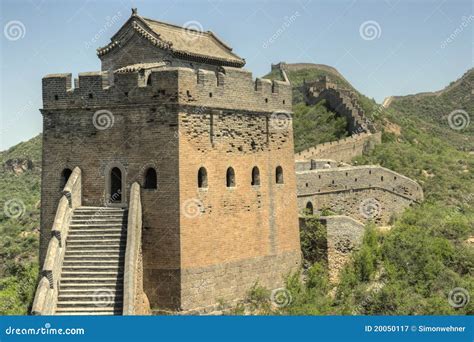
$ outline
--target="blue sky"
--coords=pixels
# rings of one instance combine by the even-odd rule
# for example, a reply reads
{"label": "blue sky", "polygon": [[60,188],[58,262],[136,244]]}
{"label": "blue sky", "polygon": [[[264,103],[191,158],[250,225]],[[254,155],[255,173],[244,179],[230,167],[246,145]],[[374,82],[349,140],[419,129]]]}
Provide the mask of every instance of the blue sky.
{"label": "blue sky", "polygon": [[469,0],[414,0],[344,1],[340,0],[232,1],[216,0],[190,1],[141,1],[111,0],[101,1],[1,0],[0,22],[2,30],[0,39],[1,73],[1,104],[0,151],[28,139],[42,131],[41,102],[41,77],[49,73],[70,72],[76,77],[79,72],[100,70],[100,62],[95,53],[96,48],[107,44],[110,38],[129,17],[131,7],[137,7],[139,15],[180,25],[191,22],[215,33],[234,48],[235,52],[247,60],[246,68],[254,73],[254,77],[266,74],[270,69],[270,65],[279,61],[327,64],[337,68],[358,90],[381,103],[386,96],[438,90],[461,76],[473,63],[473,2]]}

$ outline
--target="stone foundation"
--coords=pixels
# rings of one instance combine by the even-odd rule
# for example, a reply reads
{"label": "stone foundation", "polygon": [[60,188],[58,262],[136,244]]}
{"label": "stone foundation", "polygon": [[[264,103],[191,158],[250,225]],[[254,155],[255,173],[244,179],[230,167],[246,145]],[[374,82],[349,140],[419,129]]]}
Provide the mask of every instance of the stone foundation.
{"label": "stone foundation", "polygon": [[256,282],[269,290],[284,286],[285,276],[297,270],[300,266],[301,256],[301,252],[289,252],[278,255],[272,255],[261,257],[257,257],[229,263],[198,268],[182,270],[181,275],[181,281],[182,285],[181,294],[181,309],[191,314],[208,313],[218,310],[221,304],[231,305],[246,298],[249,290]]}

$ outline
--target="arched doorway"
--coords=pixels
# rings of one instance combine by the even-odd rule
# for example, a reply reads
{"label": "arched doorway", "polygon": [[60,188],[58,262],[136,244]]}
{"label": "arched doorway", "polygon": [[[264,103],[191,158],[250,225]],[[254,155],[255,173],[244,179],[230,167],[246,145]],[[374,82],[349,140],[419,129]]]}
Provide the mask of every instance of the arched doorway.
{"label": "arched doorway", "polygon": [[64,188],[68,181],[71,174],[72,174],[72,170],[68,168],[66,168],[62,171],[61,176],[61,182],[60,186],[61,190]]}
{"label": "arched doorway", "polygon": [[115,203],[120,203],[122,200],[122,173],[120,169],[118,167],[114,167],[111,171],[110,178],[110,202]]}

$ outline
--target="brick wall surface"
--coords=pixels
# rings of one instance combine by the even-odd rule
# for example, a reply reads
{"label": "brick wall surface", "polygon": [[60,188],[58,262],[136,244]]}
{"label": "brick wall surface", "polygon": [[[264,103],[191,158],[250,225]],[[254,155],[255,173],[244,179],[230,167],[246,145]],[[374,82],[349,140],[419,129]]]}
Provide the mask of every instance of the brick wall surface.
{"label": "brick wall surface", "polygon": [[[219,298],[239,299],[257,279],[271,288],[281,285],[282,276],[295,268],[300,259],[296,196],[296,186],[291,119],[291,85],[281,82],[253,79],[249,72],[234,68],[221,67],[219,73],[203,69],[165,67],[149,74],[150,80],[144,79],[139,72],[116,73],[112,83],[108,72],[81,73],[73,89],[71,74],[48,75],[43,80],[43,170],[41,244],[41,263],[44,256],[61,188],[61,170],[80,166],[83,180],[83,206],[102,206],[110,193],[108,184],[112,167],[119,167],[123,176],[122,206],[126,206],[131,184],[137,180],[143,185],[146,170],[152,166],[157,172],[158,189],[142,189],[143,221],[142,247],[144,288],[152,308],[190,309],[215,304]],[[197,188],[197,172],[202,165],[207,169],[208,189]],[[230,190],[226,186],[226,170],[230,165],[235,170],[236,186]],[[260,186],[251,186],[251,172],[254,165],[260,169]],[[210,287],[203,290],[205,295],[196,296],[193,291],[201,287],[197,274],[202,274],[202,281],[208,282]],[[276,166],[283,168],[284,184],[276,184]],[[198,216],[194,217],[192,205],[197,203]],[[226,285],[230,278],[233,284],[229,289]]]}

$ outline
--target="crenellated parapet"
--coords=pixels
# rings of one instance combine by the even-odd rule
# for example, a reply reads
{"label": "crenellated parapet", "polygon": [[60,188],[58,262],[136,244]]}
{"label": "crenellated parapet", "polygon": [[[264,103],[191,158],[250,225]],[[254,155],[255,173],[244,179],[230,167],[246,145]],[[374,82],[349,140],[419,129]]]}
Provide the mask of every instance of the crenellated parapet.
{"label": "crenellated parapet", "polygon": [[308,83],[304,83],[301,89],[305,97],[306,103],[309,105],[313,105],[323,100],[327,101],[327,105],[339,115],[346,118],[348,123],[348,130],[353,134],[375,132],[375,127],[371,121],[366,116],[364,111],[358,101],[356,94],[352,90],[338,88],[337,84],[332,81],[327,77],[324,77],[313,82]]}
{"label": "crenellated parapet", "polygon": [[368,165],[364,166],[350,166],[320,169],[314,169],[296,172],[297,180],[297,194],[299,207],[302,212],[309,209],[313,212],[329,209],[337,214],[346,215],[361,221],[372,220],[378,225],[388,224],[393,216],[400,213],[413,203],[420,203],[423,199],[423,191],[420,185],[411,179],[393,171],[377,165]]}
{"label": "crenellated parapet", "polygon": [[381,144],[381,132],[375,133],[360,133],[335,141],[328,142],[316,145],[300,152],[295,154],[295,159],[298,160],[323,159],[331,159],[340,162],[351,162],[352,158],[360,155],[370,150],[377,144]]}
{"label": "crenellated parapet", "polygon": [[254,80],[251,73],[243,69],[230,67],[221,67],[217,73],[208,70],[179,67],[168,67],[155,64],[153,65],[141,65],[122,68],[114,72],[113,77],[107,72],[98,72],[80,73],[73,86],[71,74],[58,74],[48,75],[43,78],[43,109],[100,108],[121,105],[131,105],[156,103],[161,104],[176,104],[203,107],[216,107],[224,109],[243,110],[265,112],[291,111],[292,93],[290,84],[286,81],[274,81],[258,78]]}
{"label": "crenellated parapet", "polygon": [[316,169],[297,172],[297,190],[298,196],[307,196],[332,192],[351,191],[361,189],[379,188],[393,193],[399,196],[407,198],[415,202],[421,202],[423,199],[423,192],[421,186],[411,179],[393,171],[377,165],[369,165],[365,166],[356,166],[338,167],[326,169]]}

